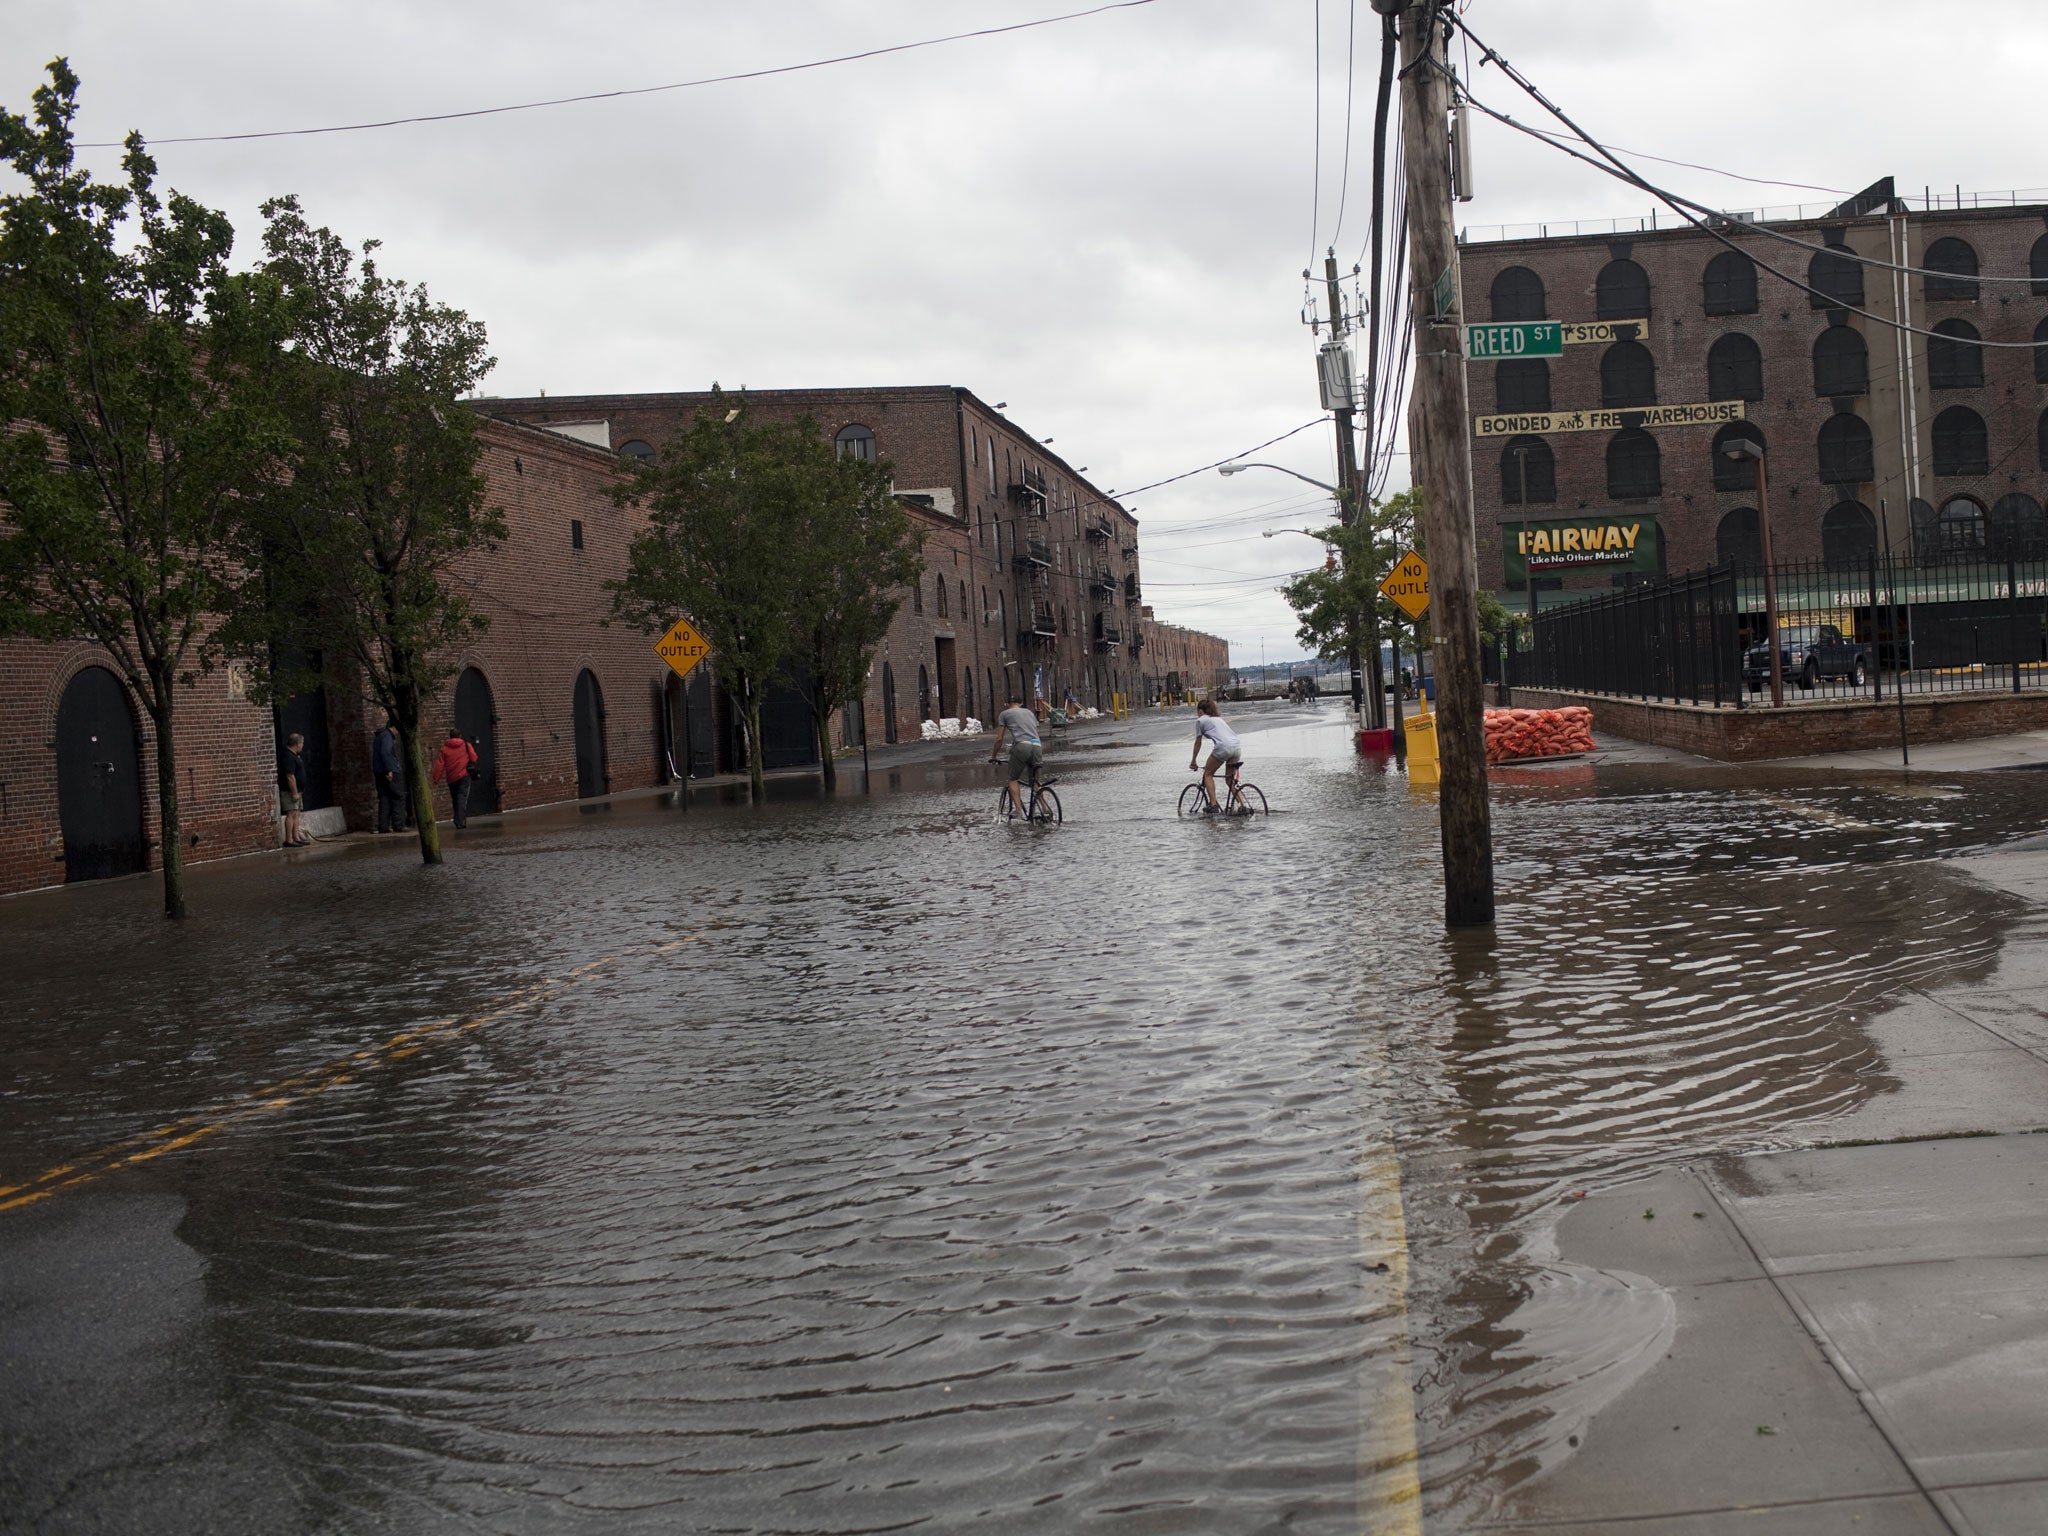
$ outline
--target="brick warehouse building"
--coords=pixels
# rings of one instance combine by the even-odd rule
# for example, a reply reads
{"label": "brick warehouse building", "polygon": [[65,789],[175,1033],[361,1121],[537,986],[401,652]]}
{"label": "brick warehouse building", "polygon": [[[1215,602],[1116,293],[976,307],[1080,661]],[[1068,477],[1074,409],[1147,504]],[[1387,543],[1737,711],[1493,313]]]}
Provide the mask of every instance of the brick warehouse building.
{"label": "brick warehouse building", "polygon": [[[1116,693],[1141,701],[1163,685],[1168,670],[1146,651],[1136,518],[1064,461],[969,391],[952,385],[750,391],[723,397],[727,406],[742,396],[750,410],[777,420],[809,415],[846,451],[889,460],[899,489],[926,529],[925,578],[900,610],[878,658],[866,701],[869,730],[885,741],[915,738],[923,720],[975,715],[986,721],[1013,683],[1057,703],[1071,691],[1080,704],[1107,709]],[[476,408],[504,418],[579,434],[635,458],[651,456],[713,398],[708,392],[485,399]],[[850,713],[838,725],[839,745],[857,743],[860,724]],[[692,692],[692,722],[703,718],[709,688]]]}
{"label": "brick warehouse building", "polygon": [[[2048,205],[1909,210],[1885,181],[1822,215],[1771,223],[1771,230],[1826,249],[1814,253],[1746,229],[1724,229],[1736,252],[1695,228],[1475,242],[1460,247],[1465,320],[1645,321],[1642,337],[1566,345],[1562,358],[1468,362],[1481,579],[1508,593],[1526,593],[1522,548],[1535,549],[1537,588],[1579,590],[1760,556],[1754,466],[1719,451],[1734,435],[1760,439],[1766,448],[1774,557],[1861,565],[1877,547],[1883,525],[1899,557],[1924,563],[2038,547],[2048,534],[2041,498],[2048,468],[2048,345],[2048,276]],[[1557,429],[1573,411],[1707,405],[1694,424]],[[1598,552],[1566,546],[1564,529],[1600,531]],[[1934,273],[1896,274],[1847,253]],[[1806,280],[1818,297],[1762,268],[1767,265]],[[1899,320],[1940,335],[1914,335],[1885,322]],[[1972,345],[1978,340],[2028,344],[2004,350]]]}

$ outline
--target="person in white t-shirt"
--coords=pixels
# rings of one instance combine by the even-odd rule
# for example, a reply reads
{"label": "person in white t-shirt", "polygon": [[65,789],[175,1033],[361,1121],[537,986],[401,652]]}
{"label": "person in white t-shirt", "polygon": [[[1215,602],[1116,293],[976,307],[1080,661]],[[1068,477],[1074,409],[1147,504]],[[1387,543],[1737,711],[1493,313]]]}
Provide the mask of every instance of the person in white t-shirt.
{"label": "person in white t-shirt", "polygon": [[1203,786],[1209,810],[1213,812],[1219,808],[1214,785],[1215,775],[1219,768],[1225,771],[1227,781],[1235,787],[1242,760],[1241,745],[1238,737],[1220,717],[1212,700],[1204,699],[1197,706],[1194,746],[1189,771],[1196,769],[1204,740],[1211,744],[1212,755],[1201,765]]}

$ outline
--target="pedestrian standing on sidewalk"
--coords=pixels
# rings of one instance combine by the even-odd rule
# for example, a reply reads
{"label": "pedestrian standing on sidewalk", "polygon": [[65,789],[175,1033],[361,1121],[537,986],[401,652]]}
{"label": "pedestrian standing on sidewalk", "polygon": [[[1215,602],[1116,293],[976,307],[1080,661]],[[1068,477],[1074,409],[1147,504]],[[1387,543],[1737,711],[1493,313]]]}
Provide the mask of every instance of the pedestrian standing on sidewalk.
{"label": "pedestrian standing on sidewalk", "polygon": [[408,831],[408,812],[406,804],[404,779],[393,713],[384,711],[384,722],[373,738],[373,775],[377,797],[377,834],[402,833]]}
{"label": "pedestrian standing on sidewalk", "polygon": [[305,769],[302,753],[304,742],[302,734],[289,734],[278,756],[278,782],[280,797],[280,808],[285,818],[284,846],[305,846],[314,840],[301,829]]}
{"label": "pedestrian standing on sidewalk", "polygon": [[471,768],[479,760],[475,748],[455,729],[451,728],[448,738],[438,751],[432,774],[434,782],[445,782],[449,789],[454,825],[459,829],[466,827],[467,808],[471,781]]}

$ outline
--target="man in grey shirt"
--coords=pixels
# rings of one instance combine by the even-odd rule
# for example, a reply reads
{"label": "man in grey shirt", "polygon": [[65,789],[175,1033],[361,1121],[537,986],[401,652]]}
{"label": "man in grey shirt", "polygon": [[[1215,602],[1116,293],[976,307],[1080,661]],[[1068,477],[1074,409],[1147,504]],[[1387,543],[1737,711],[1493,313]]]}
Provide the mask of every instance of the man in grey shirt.
{"label": "man in grey shirt", "polygon": [[1035,784],[1038,769],[1043,760],[1043,749],[1037,717],[1024,706],[1020,694],[1013,689],[1007,706],[998,717],[996,738],[989,761],[1000,761],[1004,734],[1010,737],[1008,790],[1017,816],[1022,819],[1027,813],[1020,782],[1027,773]]}

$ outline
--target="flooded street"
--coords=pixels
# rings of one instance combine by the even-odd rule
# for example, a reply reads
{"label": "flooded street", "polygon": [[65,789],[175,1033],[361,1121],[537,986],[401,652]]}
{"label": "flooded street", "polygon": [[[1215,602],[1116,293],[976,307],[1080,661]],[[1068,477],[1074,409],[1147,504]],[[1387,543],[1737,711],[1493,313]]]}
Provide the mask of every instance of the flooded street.
{"label": "flooded street", "polygon": [[1177,822],[1187,717],[1081,730],[1053,756],[1067,823],[1053,831],[997,824],[995,770],[968,761],[847,775],[837,798],[782,783],[769,806],[651,796],[476,822],[434,871],[400,838],[198,868],[188,925],[165,925],[148,881],[107,883],[0,902],[6,1069],[0,1135],[0,1300],[42,1308],[33,1341],[15,1327],[0,1423],[0,1530],[1361,1532],[1466,1529],[1543,1469],[1669,1342],[1669,1299],[1558,1260],[1551,1232],[1570,1194],[1692,1157],[1792,1143],[1894,1085],[1863,1025],[1900,987],[1987,970],[2011,908],[1936,857],[2048,826],[2048,777],[2024,773],[1913,777],[1629,763],[1502,772],[1495,783],[1498,931],[1444,935],[1432,798],[1354,756],[1337,706],[1243,711],[1247,769],[1274,809],[1255,823]]}

